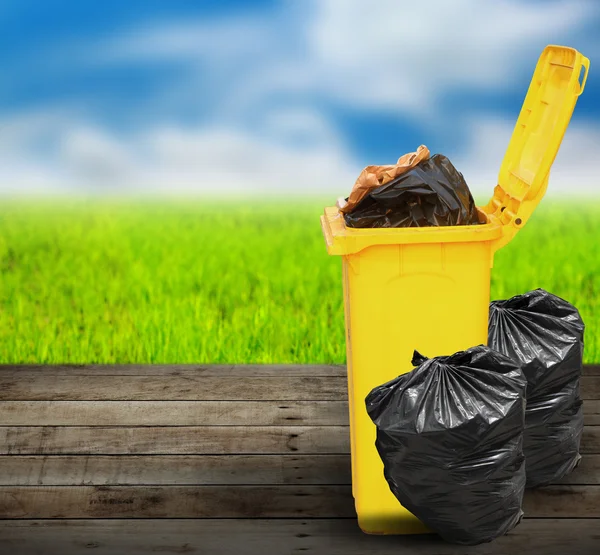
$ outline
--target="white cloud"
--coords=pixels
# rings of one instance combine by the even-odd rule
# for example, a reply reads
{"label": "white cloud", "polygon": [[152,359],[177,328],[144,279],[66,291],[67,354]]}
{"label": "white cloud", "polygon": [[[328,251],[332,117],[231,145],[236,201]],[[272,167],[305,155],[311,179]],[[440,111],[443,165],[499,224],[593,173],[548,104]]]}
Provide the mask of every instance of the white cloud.
{"label": "white cloud", "polygon": [[151,157],[158,182],[148,174],[147,179],[155,182],[155,187],[161,188],[161,181],[170,181],[172,185],[180,189],[226,192],[265,192],[279,194],[295,193],[302,194],[338,190],[357,174],[355,164],[341,145],[332,141],[325,145],[297,147],[286,146],[271,140],[260,140],[253,135],[228,129],[215,128],[196,131],[183,131],[179,129],[161,129],[151,134],[145,142],[145,150]]}
{"label": "white cloud", "polygon": [[[147,128],[126,138],[103,128],[89,124],[41,115],[34,122],[27,114],[21,124],[16,117],[7,125],[0,124],[0,144],[8,144],[10,137],[1,130],[21,129],[18,141],[12,141],[10,152],[0,158],[0,192],[7,193],[54,191],[78,191],[172,193],[230,193],[309,194],[329,192],[333,195],[342,194],[360,170],[340,140],[315,113],[295,121],[299,114],[291,113],[273,125],[278,129],[272,138],[260,138],[251,133],[223,127],[189,129],[162,126]],[[289,143],[281,140],[282,133],[297,132],[298,123],[303,134],[316,139],[303,144]],[[58,147],[51,153],[36,153],[33,147],[43,136]],[[42,121],[54,121],[54,128],[42,125]]]}
{"label": "white cloud", "polygon": [[379,0],[371,2],[340,0],[323,0],[318,3],[317,14],[309,29],[311,52],[321,69],[322,77],[329,77],[324,84],[337,98],[346,99],[360,105],[391,109],[398,108],[426,110],[452,88],[494,90],[514,85],[520,69],[532,67],[532,59],[527,55],[535,48],[535,54],[548,42],[564,38],[583,25],[596,9],[590,2],[567,0],[539,4],[520,3],[510,0],[483,2],[476,0],[430,0],[426,3]]}
{"label": "white cloud", "polygon": [[35,111],[11,116],[0,121],[0,191],[11,193],[63,192],[67,190],[64,169],[59,160],[53,155],[57,137],[67,132],[69,125],[64,113],[59,110],[48,110],[46,111]]}
{"label": "white cloud", "polygon": [[[483,204],[492,196],[494,187],[497,183],[499,170],[513,131],[514,123],[497,117],[492,114],[476,114],[470,123],[470,140],[463,155],[454,159],[453,163],[463,174],[477,201]],[[572,123],[568,128],[550,173],[547,196],[561,196],[578,194],[599,195],[597,162],[600,151],[600,130],[581,123]]]}
{"label": "white cloud", "polygon": [[598,180],[598,165],[600,153],[600,130],[596,128],[591,128],[580,124],[571,126],[567,131],[561,148],[551,170],[548,190],[551,195],[556,191],[564,194],[575,195],[583,194],[600,196],[600,188]]}
{"label": "white cloud", "polygon": [[110,135],[105,131],[85,126],[75,126],[58,137],[60,148],[58,156],[62,164],[71,176],[71,180],[89,185],[104,186],[134,179],[136,171],[135,164],[132,154],[132,146],[122,139]]}
{"label": "white cloud", "polygon": [[[90,55],[93,62],[105,64],[109,63],[135,61],[146,61],[152,63],[159,61],[197,61],[201,59],[217,60],[222,63],[228,59],[237,58],[241,55],[250,56],[268,52],[273,34],[269,27],[269,21],[264,19],[231,17],[219,22],[207,22],[203,20],[189,20],[178,22],[166,22],[158,25],[147,24],[129,29],[125,33],[111,37],[108,41],[100,41]],[[89,53],[85,59],[88,63],[90,59]]]}

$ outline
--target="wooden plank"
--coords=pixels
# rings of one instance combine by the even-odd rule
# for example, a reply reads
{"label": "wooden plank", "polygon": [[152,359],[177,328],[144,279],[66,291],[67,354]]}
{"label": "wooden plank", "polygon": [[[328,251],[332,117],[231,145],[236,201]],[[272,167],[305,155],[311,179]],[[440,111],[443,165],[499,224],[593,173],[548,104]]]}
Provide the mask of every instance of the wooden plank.
{"label": "wooden plank", "polygon": [[[0,456],[0,485],[164,485],[215,485],[232,484],[255,485],[263,484],[278,485],[347,485],[351,484],[350,458],[349,454],[326,455],[169,455],[55,456]],[[600,455],[585,455],[577,469],[557,483],[576,485],[600,485]]]}
{"label": "wooden plank", "polygon": [[583,368],[583,375],[586,376],[600,376],[600,365],[596,364],[592,364],[594,365],[584,365]]}
{"label": "wooden plank", "polygon": [[524,513],[533,517],[552,518],[564,517],[573,518],[600,518],[600,486],[551,485],[526,492],[523,504]]}
{"label": "wooden plank", "polygon": [[256,485],[260,484],[281,485],[347,485],[351,484],[350,455],[212,455],[100,456],[0,456],[0,485],[153,485],[211,485],[234,484]]}
{"label": "wooden plank", "polygon": [[42,375],[57,376],[173,376],[230,377],[246,378],[250,376],[259,377],[278,377],[284,376],[309,377],[346,377],[346,366],[338,365],[301,365],[295,364],[273,365],[205,365],[181,364],[179,365],[0,365],[0,375],[9,376],[33,377]]}
{"label": "wooden plank", "polygon": [[204,518],[317,517],[351,517],[355,515],[350,486],[186,486],[63,486],[0,486],[0,518]]}
{"label": "wooden plank", "polygon": [[0,455],[65,454],[214,454],[325,453],[349,453],[349,429],[344,426],[311,427],[293,426],[280,427],[240,426],[141,427],[0,427]]}
{"label": "wooden plank", "polygon": [[69,401],[0,401],[0,424],[6,426],[179,426],[200,425],[204,426],[253,425],[269,426],[276,425],[340,426],[348,423],[347,403],[336,401]]}
{"label": "wooden plank", "polygon": [[296,376],[292,375],[266,376],[232,376],[227,373],[223,376],[215,376],[199,374],[145,376],[137,375],[63,375],[45,374],[41,372],[32,373],[0,372],[0,401],[47,400],[234,400],[320,400],[346,401],[347,397],[347,384],[345,376]]}
{"label": "wooden plank", "polygon": [[227,519],[183,520],[179,519],[147,520],[112,520],[34,520],[0,521],[0,553],[8,555],[80,555],[85,552],[92,552],[96,555],[146,555],[150,553],[172,554],[196,553],[204,555],[250,555],[308,553],[334,555],[364,555],[370,553],[381,555],[463,555],[467,553],[477,555],[505,555],[509,553],[533,555],[564,555],[571,552],[580,555],[598,555],[598,521],[591,519],[525,519],[507,535],[499,538],[490,543],[467,548],[446,543],[433,534],[410,536],[375,536],[362,534],[354,519],[295,519],[277,520],[257,519],[253,520]]}
{"label": "wooden plank", "polygon": [[586,400],[583,405],[584,421],[586,425],[600,425],[600,400]]}
{"label": "wooden plank", "polygon": [[[347,397],[347,382],[345,372],[336,375],[332,372],[326,376],[297,376],[294,366],[290,370],[260,369],[255,371],[234,367],[230,371],[227,366],[221,376],[215,375],[216,369],[212,368],[196,372],[190,371],[160,375],[89,375],[69,374],[59,375],[37,371],[0,370],[0,401],[51,400],[55,401],[130,400],[148,401],[153,400],[233,400],[322,400],[345,401]],[[583,399],[600,399],[600,375],[586,376],[581,378],[581,394]],[[309,367],[307,373],[314,372],[316,368]],[[246,376],[230,375],[245,372]]]}
{"label": "wooden plank", "polygon": [[[355,517],[355,510],[350,486],[334,485],[281,486],[247,485],[203,486],[0,486],[0,518],[271,518],[313,517],[317,518]],[[575,518],[600,518],[600,486],[555,485],[526,492],[523,508],[528,517]]]}
{"label": "wooden plank", "polygon": [[584,426],[581,442],[580,451],[581,453],[590,454],[595,454],[600,453],[600,426]]}
{"label": "wooden plank", "polygon": [[596,454],[587,454],[582,456],[579,466],[568,475],[557,482],[559,484],[584,485],[600,485],[600,455]]}
{"label": "wooden plank", "polygon": [[596,376],[582,376],[580,380],[580,390],[581,398],[585,400],[595,400],[600,399],[600,375]]}
{"label": "wooden plank", "polygon": [[[0,455],[93,454],[221,454],[318,453],[341,454],[349,452],[349,429],[344,426],[248,426],[130,427],[65,427],[53,426],[9,427],[0,427]],[[583,433],[581,451],[586,454],[600,454],[600,426],[586,426]]]}

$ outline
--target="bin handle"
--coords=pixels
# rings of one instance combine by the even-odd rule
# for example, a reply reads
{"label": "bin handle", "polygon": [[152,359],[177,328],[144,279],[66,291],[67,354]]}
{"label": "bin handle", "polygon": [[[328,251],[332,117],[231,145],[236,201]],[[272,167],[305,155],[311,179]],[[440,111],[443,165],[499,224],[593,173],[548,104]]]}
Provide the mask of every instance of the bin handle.
{"label": "bin handle", "polygon": [[[580,84],[580,89],[577,95],[578,96],[579,96],[583,93],[586,83],[589,71],[589,67],[590,63],[589,59],[584,56],[582,56],[580,72],[582,67],[585,71],[584,74],[583,79]],[[578,82],[579,80],[580,74],[579,76],[578,74]]]}

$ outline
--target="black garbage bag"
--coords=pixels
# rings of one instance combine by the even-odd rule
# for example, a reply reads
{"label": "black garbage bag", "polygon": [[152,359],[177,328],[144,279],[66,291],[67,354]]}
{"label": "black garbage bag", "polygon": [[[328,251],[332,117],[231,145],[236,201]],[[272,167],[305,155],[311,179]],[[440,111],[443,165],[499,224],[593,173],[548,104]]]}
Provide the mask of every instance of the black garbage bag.
{"label": "black garbage bag", "polygon": [[526,380],[518,364],[509,358],[484,346],[478,346],[452,355],[427,359],[416,353],[412,363],[420,366],[375,389],[366,398],[367,411],[377,428],[376,447],[384,463],[384,473],[391,490],[404,507],[449,542],[470,545],[487,542],[506,533],[518,524],[523,514],[521,507],[525,484],[525,468],[522,447],[524,421]]}
{"label": "black garbage bag", "polygon": [[436,154],[388,183],[373,189],[348,213],[344,214],[344,219],[347,226],[355,228],[385,228],[470,225],[481,223],[473,198],[462,174],[456,170],[448,158],[440,154]]}
{"label": "black garbage bag", "polygon": [[577,309],[566,301],[542,289],[538,289],[510,299],[492,302],[490,306],[488,343],[490,347],[505,354],[521,364],[528,382],[524,442],[524,452],[526,457],[527,487],[535,487],[555,481],[572,471],[580,461],[579,447],[583,428],[583,409],[579,391],[584,343],[584,324]]}

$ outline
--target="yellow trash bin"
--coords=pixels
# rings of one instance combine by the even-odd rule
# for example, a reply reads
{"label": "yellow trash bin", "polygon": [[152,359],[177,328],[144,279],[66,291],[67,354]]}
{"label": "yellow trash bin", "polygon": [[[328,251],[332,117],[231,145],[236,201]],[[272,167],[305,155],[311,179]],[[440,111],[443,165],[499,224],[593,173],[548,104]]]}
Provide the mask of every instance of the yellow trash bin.
{"label": "yellow trash bin", "polygon": [[490,203],[479,209],[482,225],[386,229],[355,229],[346,227],[342,216],[335,207],[326,208],[321,223],[329,254],[342,256],[347,356],[349,407],[352,460],[352,489],[360,527],[365,532],[375,534],[406,534],[427,532],[426,526],[400,505],[390,490],[383,474],[383,465],[375,447],[376,429],[366,412],[365,398],[372,389],[412,369],[410,362],[414,349],[430,357],[448,354],[487,342],[490,272],[495,251],[509,242],[525,224],[546,191],[549,172],[572,114],[578,96],[583,92],[590,61],[574,49],[548,45],[540,57],[499,173],[498,183]]}

